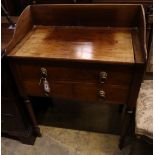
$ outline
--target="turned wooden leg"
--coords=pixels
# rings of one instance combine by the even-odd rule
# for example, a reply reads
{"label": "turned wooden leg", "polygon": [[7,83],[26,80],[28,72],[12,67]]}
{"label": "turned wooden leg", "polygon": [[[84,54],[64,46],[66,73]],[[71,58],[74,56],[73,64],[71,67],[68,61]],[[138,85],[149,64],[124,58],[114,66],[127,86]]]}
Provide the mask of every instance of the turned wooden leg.
{"label": "turned wooden leg", "polygon": [[36,135],[36,136],[41,137],[40,128],[38,127],[38,123],[37,123],[35,115],[33,110],[31,101],[30,101],[27,97],[24,101],[28,112],[33,126],[34,132]]}
{"label": "turned wooden leg", "polygon": [[127,111],[124,116],[122,123],[121,132],[119,142],[119,148],[122,149],[124,145],[125,139],[129,130],[131,123],[132,119],[133,111]]}

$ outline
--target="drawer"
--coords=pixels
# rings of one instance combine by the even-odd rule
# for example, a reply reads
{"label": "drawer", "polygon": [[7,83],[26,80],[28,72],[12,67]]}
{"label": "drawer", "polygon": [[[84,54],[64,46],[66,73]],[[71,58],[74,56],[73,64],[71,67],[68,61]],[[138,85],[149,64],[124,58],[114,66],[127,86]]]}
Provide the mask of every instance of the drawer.
{"label": "drawer", "polygon": [[97,66],[87,66],[83,65],[79,66],[75,66],[71,64],[69,65],[63,66],[49,65],[51,64],[42,65],[27,64],[23,64],[19,65],[19,73],[22,81],[34,80],[33,81],[39,82],[39,81],[41,77],[41,69],[42,67],[46,68],[47,72],[47,75],[49,80],[55,82],[60,81],[69,82],[67,81],[75,82],[79,82],[96,83],[100,83],[101,81],[100,76],[101,78],[101,73],[105,72],[107,73],[107,77],[105,81],[105,84],[116,85],[129,85],[131,81],[132,77],[132,67],[128,67],[113,65],[105,65],[101,67],[96,65]]}
{"label": "drawer", "polygon": [[[128,93],[129,88],[124,86],[114,85],[103,85],[101,86],[97,84],[93,83],[87,83],[69,82],[55,82],[53,83],[49,82],[50,88],[51,89],[50,94],[51,97],[56,97],[72,99],[81,100],[92,101],[101,100],[112,103],[117,103],[122,104],[126,103],[127,99]],[[42,86],[39,85],[38,82],[32,80],[30,81],[24,81],[23,84],[27,94],[30,96],[45,96],[45,93]],[[105,99],[104,97],[100,97],[99,93],[102,89],[105,93]]]}
{"label": "drawer", "polygon": [[[66,98],[71,98],[72,96],[72,84],[70,83],[49,83],[50,87],[50,96],[56,96]],[[26,92],[27,95],[32,96],[45,96],[45,93],[42,85],[41,84],[40,86],[38,81],[31,80],[29,81],[25,81],[23,82],[24,88]]]}
{"label": "drawer", "polygon": [[[107,85],[99,86],[95,84],[86,84],[82,83],[84,84],[77,84],[73,85],[74,90],[73,94],[74,98],[79,98],[79,99],[99,101],[99,100],[104,101],[108,103],[125,104],[127,100],[128,92],[128,87],[125,87],[117,85]],[[100,93],[103,92],[105,93],[105,97],[101,97]]]}

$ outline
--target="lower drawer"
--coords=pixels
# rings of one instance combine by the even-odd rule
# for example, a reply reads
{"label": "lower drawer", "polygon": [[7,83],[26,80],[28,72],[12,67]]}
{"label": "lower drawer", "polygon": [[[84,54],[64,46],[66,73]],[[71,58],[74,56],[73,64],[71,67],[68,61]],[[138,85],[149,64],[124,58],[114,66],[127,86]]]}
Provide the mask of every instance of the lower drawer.
{"label": "lower drawer", "polygon": [[[86,83],[68,82],[52,82],[54,83],[49,83],[50,87],[50,92],[49,96],[54,97],[66,98],[70,99],[83,100],[93,101],[96,100],[100,100],[102,99],[107,102],[114,103],[125,104],[127,100],[128,92],[129,88],[127,86],[113,85],[105,85],[101,86],[97,84],[93,83]],[[42,84],[41,86],[37,83],[39,82],[34,81],[30,80],[32,81],[25,81],[23,82],[26,93],[27,94],[30,96],[45,96],[45,94]],[[101,92],[102,94],[104,90],[104,92],[105,97],[101,96]]]}

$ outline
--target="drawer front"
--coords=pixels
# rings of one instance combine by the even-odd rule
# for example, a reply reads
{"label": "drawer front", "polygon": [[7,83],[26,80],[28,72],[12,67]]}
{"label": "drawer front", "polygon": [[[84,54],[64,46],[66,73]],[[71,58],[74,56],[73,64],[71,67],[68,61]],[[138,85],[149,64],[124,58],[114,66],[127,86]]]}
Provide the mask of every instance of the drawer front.
{"label": "drawer front", "polygon": [[[122,103],[122,104],[126,103],[130,84],[132,77],[132,66],[115,65],[101,64],[100,65],[96,64],[87,64],[83,65],[79,64],[77,65],[70,63],[63,64],[56,62],[57,63],[49,62],[39,62],[33,63],[28,61],[26,62],[19,62],[16,68],[17,70],[16,74],[23,85],[23,88],[26,94],[30,96],[45,96],[45,92],[43,86],[43,81],[40,86],[39,84],[43,76],[41,69],[42,67],[46,69],[47,73],[46,78],[49,84],[50,88],[50,92],[49,96],[54,97],[58,97],[72,99],[87,100],[92,101],[99,100],[103,100],[107,102],[118,103]],[[103,93],[104,90],[106,98],[100,97],[99,93]],[[103,74],[101,77],[101,73],[106,73],[106,78],[103,78]]]}
{"label": "drawer front", "polygon": [[101,76],[100,78],[101,73],[106,72],[107,74],[106,81],[105,79],[105,84],[116,85],[126,85],[128,86],[130,84],[132,76],[132,68],[130,67],[125,67],[115,66],[115,65],[110,67],[106,66],[100,67],[81,67],[75,66],[77,67],[72,66],[68,66],[64,67],[60,66],[40,65],[22,65],[22,63],[19,67],[19,70],[21,78],[23,81],[32,80],[39,82],[39,81],[41,77],[41,69],[42,67],[46,68],[47,72],[47,78],[54,82],[55,81],[60,81],[69,82],[67,81],[76,82],[96,83],[101,83]]}
{"label": "drawer front", "polygon": [[[50,94],[48,95],[52,96],[56,96],[66,98],[71,98],[72,96],[72,84],[70,83],[49,83],[50,89]],[[28,94],[30,96],[46,96],[45,93],[45,92],[42,85],[38,85],[40,84],[36,81],[32,80],[28,81],[25,81],[23,82],[24,88],[26,92],[26,94]]]}
{"label": "drawer front", "polygon": [[[54,83],[49,83],[50,89],[51,90],[49,96],[54,97],[66,98],[71,99],[84,100],[89,101],[102,100],[106,102],[114,103],[125,104],[127,100],[128,92],[129,88],[127,87],[116,85],[103,85],[101,86],[97,84],[93,83],[82,83],[60,82],[56,82]],[[23,83],[27,94],[31,96],[46,96],[42,86],[39,85],[38,82],[34,81],[30,80],[32,81],[24,81]],[[105,93],[105,97],[101,97],[100,92],[100,91],[104,91]]]}

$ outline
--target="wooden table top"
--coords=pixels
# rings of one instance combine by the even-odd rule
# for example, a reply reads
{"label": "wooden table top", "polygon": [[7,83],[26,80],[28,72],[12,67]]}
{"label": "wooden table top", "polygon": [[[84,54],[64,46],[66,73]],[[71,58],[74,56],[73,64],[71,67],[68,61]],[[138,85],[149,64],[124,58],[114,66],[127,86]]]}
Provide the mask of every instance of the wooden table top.
{"label": "wooden table top", "polygon": [[35,26],[25,37],[9,54],[10,56],[31,57],[55,58],[62,59],[60,58],[67,59],[78,59],[83,60],[87,59],[101,61],[110,61],[134,63],[134,55],[132,43],[132,37],[130,29],[120,28],[110,28],[88,27],[82,27],[78,26],[74,27],[68,26],[70,27],[64,26],[59,27],[45,26]]}

